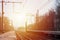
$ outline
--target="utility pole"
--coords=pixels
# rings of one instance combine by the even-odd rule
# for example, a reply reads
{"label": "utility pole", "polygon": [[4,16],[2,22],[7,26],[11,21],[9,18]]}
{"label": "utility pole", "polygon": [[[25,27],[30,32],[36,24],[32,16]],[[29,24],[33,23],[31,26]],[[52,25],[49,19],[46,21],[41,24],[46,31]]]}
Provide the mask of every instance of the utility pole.
{"label": "utility pole", "polygon": [[3,21],[4,11],[4,6],[3,8],[4,2],[3,0],[2,1],[2,32],[4,33]]}
{"label": "utility pole", "polygon": [[39,10],[37,8],[36,19],[36,23],[40,22],[39,21]]}
{"label": "utility pole", "polygon": [[25,28],[26,30],[25,31],[27,32],[27,19],[25,23]]}

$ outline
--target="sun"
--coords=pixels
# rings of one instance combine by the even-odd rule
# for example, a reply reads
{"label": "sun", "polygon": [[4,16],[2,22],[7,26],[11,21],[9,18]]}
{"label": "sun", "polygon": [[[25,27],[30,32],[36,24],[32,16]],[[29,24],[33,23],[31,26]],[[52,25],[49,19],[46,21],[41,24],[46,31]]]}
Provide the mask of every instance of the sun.
{"label": "sun", "polygon": [[12,14],[10,15],[9,16],[10,21],[11,20],[14,27],[17,28],[21,26],[25,27],[25,23],[26,19],[25,17],[27,17],[23,14]]}
{"label": "sun", "polygon": [[35,21],[34,17],[30,16],[28,16],[24,13],[17,13],[15,14],[9,14],[8,17],[12,23],[15,29],[19,28],[20,27],[24,27],[25,29],[25,24],[27,21],[27,25],[34,23],[34,19]]}

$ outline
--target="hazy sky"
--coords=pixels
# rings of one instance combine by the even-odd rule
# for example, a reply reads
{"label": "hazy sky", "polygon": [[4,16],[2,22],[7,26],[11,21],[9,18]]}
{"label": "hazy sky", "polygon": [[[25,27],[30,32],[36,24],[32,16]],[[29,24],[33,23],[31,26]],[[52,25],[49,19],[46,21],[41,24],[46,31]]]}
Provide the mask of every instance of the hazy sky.
{"label": "hazy sky", "polygon": [[[44,12],[48,11],[48,9],[54,8],[54,5],[55,1],[53,0],[13,0],[15,2],[22,2],[22,3],[15,4],[17,3],[15,3],[14,6],[14,13],[26,13],[35,14],[37,10],[38,8],[41,14],[39,15],[43,15],[44,13]],[[5,14],[12,13],[13,13],[13,4],[11,3],[8,4],[6,3],[5,2],[4,9]],[[7,2],[10,1],[12,2],[12,0],[4,0]],[[0,4],[0,9],[1,7],[1,2]],[[0,10],[1,12],[1,8]],[[0,0],[0,1],[1,1],[2,0]],[[18,12],[18,10],[19,10],[19,11]]]}
{"label": "hazy sky", "polygon": [[[22,16],[17,16],[23,14],[26,15],[26,14],[29,14],[29,15],[31,14],[34,15],[34,16],[29,16],[29,17],[27,17],[28,19],[27,21],[28,21],[28,23],[31,23],[32,22],[33,23],[35,19],[34,18],[37,11],[37,8],[39,10],[39,14],[41,16],[44,15],[46,11],[46,12],[52,8],[54,9],[55,8],[55,0],[14,0],[12,1],[12,0],[4,0],[5,2],[8,2],[9,1],[9,2],[13,2],[14,1],[14,2],[22,2],[22,3],[15,3],[13,4],[13,3],[4,3],[4,15],[10,18],[13,19],[14,23],[15,26],[18,26],[20,24],[23,25],[23,23],[22,22],[24,22],[25,20],[23,20],[23,19],[26,19],[24,18],[22,19],[23,15]],[[2,7],[1,7],[2,6],[0,2],[0,15],[1,15],[1,9]],[[20,21],[20,23],[17,23],[17,20],[18,22]],[[15,19],[13,19],[15,17]],[[16,19],[18,17],[18,19]],[[21,18],[19,19],[19,17]],[[16,19],[16,21],[14,21]],[[17,24],[15,24],[16,22]],[[18,15],[15,15],[18,14]],[[12,14],[14,14],[12,15]],[[0,0],[1,1],[1,0]],[[12,18],[13,17],[13,18]],[[21,20],[22,19],[22,20]],[[18,20],[19,20],[19,21]],[[22,21],[23,20],[23,21]],[[22,21],[22,22],[21,21]]]}

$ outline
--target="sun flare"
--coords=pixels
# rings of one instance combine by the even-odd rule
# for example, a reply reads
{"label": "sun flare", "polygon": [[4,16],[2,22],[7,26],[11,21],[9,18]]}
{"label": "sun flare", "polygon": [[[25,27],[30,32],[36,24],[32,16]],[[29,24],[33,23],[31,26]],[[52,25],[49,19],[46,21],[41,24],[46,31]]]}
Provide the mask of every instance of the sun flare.
{"label": "sun flare", "polygon": [[30,16],[26,16],[26,14],[22,14],[24,13],[20,14],[9,14],[8,17],[12,23],[15,29],[16,28],[21,27],[25,27],[25,23],[27,22],[27,25],[34,23],[34,19],[35,21],[34,17]]}

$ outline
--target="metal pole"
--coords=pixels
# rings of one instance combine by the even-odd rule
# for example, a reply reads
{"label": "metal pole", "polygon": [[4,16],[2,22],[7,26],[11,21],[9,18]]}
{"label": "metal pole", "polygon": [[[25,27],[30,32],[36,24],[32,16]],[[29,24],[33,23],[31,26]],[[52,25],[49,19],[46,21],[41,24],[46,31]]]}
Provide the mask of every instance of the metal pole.
{"label": "metal pole", "polygon": [[4,13],[3,2],[5,1],[2,0],[2,31],[4,34],[3,23],[3,17]]}
{"label": "metal pole", "polygon": [[27,33],[27,19],[25,22],[25,30]]}

